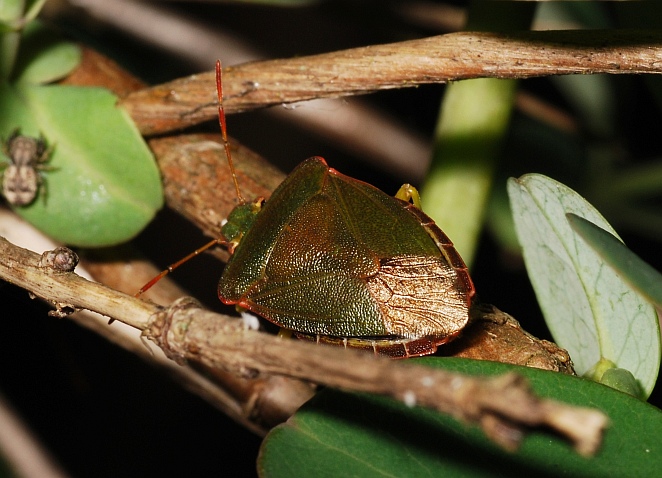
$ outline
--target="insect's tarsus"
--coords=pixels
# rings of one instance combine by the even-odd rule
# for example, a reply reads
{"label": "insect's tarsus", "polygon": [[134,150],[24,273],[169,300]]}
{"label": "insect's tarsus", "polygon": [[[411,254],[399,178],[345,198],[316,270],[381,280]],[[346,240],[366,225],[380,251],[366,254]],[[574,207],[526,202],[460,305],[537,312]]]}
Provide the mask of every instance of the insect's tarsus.
{"label": "insect's tarsus", "polygon": [[241,204],[245,204],[246,202],[241,194],[234,166],[231,155],[230,146],[227,134],[227,129],[224,109],[223,104],[222,77],[221,61],[217,59],[216,66],[216,81],[218,100],[218,117],[227,158],[231,171],[234,184],[238,198]]}

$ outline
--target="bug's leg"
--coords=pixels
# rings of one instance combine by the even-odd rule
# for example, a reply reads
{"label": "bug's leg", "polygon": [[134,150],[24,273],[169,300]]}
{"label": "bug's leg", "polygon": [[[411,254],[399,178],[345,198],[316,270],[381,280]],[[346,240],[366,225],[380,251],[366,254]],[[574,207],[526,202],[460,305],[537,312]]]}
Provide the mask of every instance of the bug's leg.
{"label": "bug's leg", "polygon": [[293,336],[293,332],[291,329],[283,328],[281,327],[279,330],[278,334],[277,334],[279,338],[288,339],[289,339]]}
{"label": "bug's leg", "polygon": [[36,166],[35,164],[35,169],[39,171],[49,171],[47,172],[56,171],[60,169],[60,168],[56,166],[51,166],[43,164],[37,164]]}
{"label": "bug's leg", "polygon": [[51,169],[42,165],[49,161],[55,147],[55,144],[48,144],[43,133],[40,133],[39,139],[37,140],[38,144],[38,158],[35,163],[42,166],[45,170]]}
{"label": "bug's leg", "polygon": [[7,139],[7,140],[2,139],[1,144],[1,151],[4,156],[9,160],[11,160],[9,150],[9,145],[11,141],[11,139]]}
{"label": "bug's leg", "polygon": [[15,139],[20,135],[20,128],[15,128],[10,135],[6,140],[2,139],[2,153],[10,160],[12,159],[9,151],[11,142]]}
{"label": "bug's leg", "polygon": [[37,163],[41,164],[43,168],[48,169],[52,169],[52,167],[46,166],[43,164],[48,162],[54,150],[54,145],[50,145],[42,153],[37,161]]}
{"label": "bug's leg", "polygon": [[37,186],[37,194],[41,193],[44,206],[46,206],[48,193],[47,180],[38,170],[37,172],[38,181]]}
{"label": "bug's leg", "polygon": [[403,184],[400,188],[396,194],[395,197],[402,200],[413,203],[416,208],[422,210],[420,195],[416,188],[409,184]]}
{"label": "bug's leg", "polygon": [[59,169],[59,168],[51,166],[44,164],[50,160],[50,156],[53,149],[52,145],[41,154],[41,155],[34,167],[37,172],[38,176],[38,187],[37,191],[41,191],[43,198],[44,206],[47,202],[48,189],[47,184],[47,180],[45,176],[42,172],[47,171],[55,171]]}
{"label": "bug's leg", "polygon": [[[6,168],[10,166],[11,163],[6,161],[1,161],[0,164],[0,195],[4,197],[5,197],[5,190],[4,192],[5,187],[4,183],[5,177],[5,172]],[[4,149],[4,143],[3,145],[3,151]]]}

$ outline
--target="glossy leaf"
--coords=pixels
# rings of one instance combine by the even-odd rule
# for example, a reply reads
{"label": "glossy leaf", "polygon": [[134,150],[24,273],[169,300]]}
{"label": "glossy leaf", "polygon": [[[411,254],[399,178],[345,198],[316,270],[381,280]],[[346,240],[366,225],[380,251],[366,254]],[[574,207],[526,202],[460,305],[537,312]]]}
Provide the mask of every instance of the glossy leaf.
{"label": "glossy leaf", "polygon": [[660,355],[660,338],[657,332],[657,317],[652,305],[645,301],[572,230],[566,218],[566,213],[575,213],[615,235],[614,231],[600,214],[587,202],[570,188],[542,175],[530,174],[517,180],[510,178],[508,188],[518,237],[521,244],[528,272],[548,325],[557,343],[569,351],[578,373],[584,374],[602,359],[610,360],[619,368],[629,370],[639,381],[647,396],[652,390],[658,374]]}
{"label": "glossy leaf", "polygon": [[54,150],[48,165],[52,170],[42,172],[46,186],[31,205],[14,210],[20,215],[54,239],[72,245],[89,247],[108,246],[129,240],[142,230],[162,204],[162,191],[159,172],[147,146],[127,114],[115,106],[117,98],[105,89],[62,86],[0,85],[0,110],[7,113],[0,116],[0,134],[4,139],[19,126],[22,134],[38,137],[42,134]]}
{"label": "glossy leaf", "polygon": [[302,476],[330,477],[341,476],[365,477],[386,476],[428,477],[432,476],[455,477],[525,476],[548,477],[568,476],[607,477],[656,476],[662,466],[662,449],[658,446],[662,415],[659,409],[632,397],[586,379],[545,371],[491,362],[462,359],[424,358],[418,362],[471,374],[495,374],[515,370],[527,377],[538,395],[582,406],[596,407],[609,415],[610,426],[606,432],[603,445],[596,457],[584,458],[573,451],[569,444],[556,436],[542,431],[536,431],[526,438],[519,452],[509,454],[492,443],[475,426],[468,427],[449,417],[419,407],[409,408],[400,403],[379,397],[349,394],[328,390],[319,394],[285,423],[272,430],[263,443],[258,460],[258,471],[263,478]]}

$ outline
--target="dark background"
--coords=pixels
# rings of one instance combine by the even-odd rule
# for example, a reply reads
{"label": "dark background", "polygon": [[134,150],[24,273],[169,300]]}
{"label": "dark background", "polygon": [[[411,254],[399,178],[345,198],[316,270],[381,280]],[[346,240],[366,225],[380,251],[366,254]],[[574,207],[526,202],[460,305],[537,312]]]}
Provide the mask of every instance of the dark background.
{"label": "dark background", "polygon": [[[71,476],[252,476],[261,439],[241,427],[143,361],[69,321],[47,317],[48,307],[16,287],[1,283],[0,292],[4,320],[0,338],[0,391]],[[177,16],[240,37],[267,58],[291,57],[438,34],[443,31],[404,19],[396,2],[321,2],[298,8],[281,8],[235,4],[168,2],[166,7]],[[229,133],[287,171],[310,155],[322,155],[338,170],[371,183],[390,193],[406,180],[351,156],[342,145],[331,144],[261,112],[229,116]],[[214,57],[204,69],[170,50],[165,50],[67,4],[48,12],[52,21],[72,37],[98,48],[150,83],[158,83],[214,67]],[[515,316],[529,332],[550,339],[520,258],[504,251],[488,232],[484,233],[472,272],[480,298]],[[618,143],[629,151],[631,162],[643,162],[659,155],[659,113],[639,78],[615,79],[627,93],[628,103],[621,105]],[[407,126],[427,136],[432,135],[444,86],[434,85],[375,94],[362,98],[398,117]],[[171,213],[162,212],[135,243],[159,265],[164,266],[205,242],[200,234]],[[178,271],[176,278],[212,307],[219,307],[214,294],[222,265],[205,256]],[[622,234],[629,246],[660,271],[659,238],[645,237],[627,229]],[[548,80],[523,81],[519,87],[573,114],[572,109]],[[515,137],[505,147],[526,154],[537,154]],[[572,141],[587,142],[596,139],[580,132]],[[530,170],[504,170],[504,174],[520,175]],[[515,112],[513,122],[532,121]],[[650,401],[660,406],[659,390]],[[606,7],[606,19],[614,13]]]}

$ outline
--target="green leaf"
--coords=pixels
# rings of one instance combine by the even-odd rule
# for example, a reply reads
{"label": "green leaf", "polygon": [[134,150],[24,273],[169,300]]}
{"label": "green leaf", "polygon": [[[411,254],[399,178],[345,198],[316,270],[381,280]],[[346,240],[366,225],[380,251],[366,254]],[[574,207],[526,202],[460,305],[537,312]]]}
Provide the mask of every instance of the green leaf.
{"label": "green leaf", "polygon": [[662,414],[659,409],[632,397],[591,381],[558,373],[497,363],[464,359],[426,358],[416,362],[471,374],[497,374],[515,370],[528,378],[537,394],[576,405],[599,408],[609,416],[610,426],[605,434],[603,446],[595,458],[586,458],[575,453],[567,442],[552,434],[537,430],[525,439],[520,450],[515,453],[507,453],[492,443],[474,426],[468,427],[449,417],[418,407],[412,408],[385,398],[325,390],[304,406],[288,421],[272,430],[263,443],[257,463],[260,476],[271,478],[299,476],[331,477],[342,476],[365,477],[385,476],[396,477],[470,477],[515,476],[555,477],[562,476],[609,477],[657,476],[662,466],[662,449],[659,445],[659,432],[662,428]]}
{"label": "green leaf", "polygon": [[19,126],[22,134],[37,137],[42,134],[54,150],[48,164],[53,170],[41,172],[45,180],[45,199],[43,186],[35,201],[27,207],[15,208],[17,213],[54,239],[71,245],[89,247],[109,246],[129,240],[141,231],[162,205],[162,189],[159,173],[150,151],[131,120],[124,111],[116,107],[117,98],[105,89],[64,86],[46,86],[22,85],[15,87],[0,83],[0,110],[7,113],[0,116],[0,134],[4,139]]}
{"label": "green leaf", "polygon": [[660,339],[655,311],[651,304],[645,301],[572,230],[566,218],[566,213],[573,213],[586,219],[615,235],[614,231],[600,214],[580,196],[569,188],[542,175],[530,174],[516,180],[511,178],[507,185],[518,237],[521,244],[527,269],[548,326],[558,344],[568,350],[580,375],[585,373],[602,359],[610,360],[619,368],[629,370],[639,381],[647,396],[651,393],[657,378],[660,360]]}
{"label": "green leaf", "polygon": [[21,44],[12,76],[18,82],[39,84],[48,83],[64,77],[69,73],[81,62],[81,52],[78,46],[65,40],[62,36],[45,27],[36,21],[28,24],[22,32]]}
{"label": "green leaf", "polygon": [[574,214],[567,214],[567,218],[572,229],[576,232],[634,289],[657,306],[662,307],[662,275],[624,245],[619,239],[608,232],[583,218]]}

